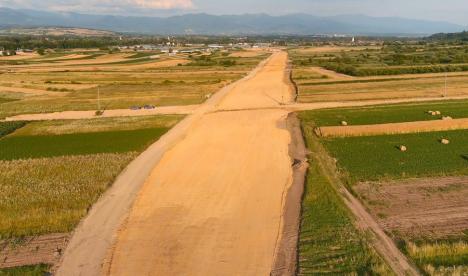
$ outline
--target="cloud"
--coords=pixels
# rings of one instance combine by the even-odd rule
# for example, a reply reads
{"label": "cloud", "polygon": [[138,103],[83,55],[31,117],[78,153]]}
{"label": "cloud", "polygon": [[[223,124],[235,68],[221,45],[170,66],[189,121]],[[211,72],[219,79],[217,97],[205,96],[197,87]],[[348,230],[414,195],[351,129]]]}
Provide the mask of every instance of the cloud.
{"label": "cloud", "polygon": [[0,0],[0,6],[14,8],[23,8],[58,11],[71,12],[113,13],[149,13],[160,10],[184,10],[193,9],[194,5],[192,0],[43,0],[39,1],[35,0]]}

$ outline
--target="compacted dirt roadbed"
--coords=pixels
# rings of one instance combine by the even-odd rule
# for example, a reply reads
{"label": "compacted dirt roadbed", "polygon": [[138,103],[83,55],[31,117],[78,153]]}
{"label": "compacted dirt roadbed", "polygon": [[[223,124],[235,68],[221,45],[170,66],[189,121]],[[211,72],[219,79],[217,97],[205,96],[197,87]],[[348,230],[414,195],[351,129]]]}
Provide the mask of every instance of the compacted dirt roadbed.
{"label": "compacted dirt roadbed", "polygon": [[[287,53],[277,52],[246,78],[217,93],[153,145],[127,167],[104,197],[100,199],[76,230],[58,268],[57,275],[270,275],[292,275],[294,271],[295,254],[289,250],[295,247],[298,218],[298,203],[302,189],[297,185],[298,170],[304,175],[305,169],[300,162],[306,157],[300,152],[297,140],[297,126],[288,117],[289,112],[307,107],[291,105],[294,96],[286,79]],[[404,271],[409,265],[400,252],[387,252],[396,248],[362,207],[361,213],[370,221],[363,220],[367,227],[382,234],[375,243],[378,250],[389,256]]]}
{"label": "compacted dirt roadbed", "polygon": [[111,251],[104,272],[114,275],[268,275],[272,268],[276,247],[281,231],[281,219],[285,195],[292,182],[291,160],[288,151],[291,138],[286,126],[288,111],[260,108],[278,105],[291,99],[290,87],[283,81],[287,57],[286,53],[276,53],[262,69],[249,80],[234,87],[217,107],[219,111],[205,115],[191,127],[184,139],[165,154],[143,187],[126,222],[120,231],[117,242]]}

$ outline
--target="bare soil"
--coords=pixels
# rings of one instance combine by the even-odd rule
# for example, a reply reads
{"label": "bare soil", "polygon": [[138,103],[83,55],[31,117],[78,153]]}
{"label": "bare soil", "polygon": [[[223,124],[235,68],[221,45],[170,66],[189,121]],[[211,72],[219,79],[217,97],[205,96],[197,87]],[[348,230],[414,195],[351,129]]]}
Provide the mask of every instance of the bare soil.
{"label": "bare soil", "polygon": [[147,116],[152,115],[159,115],[168,114],[179,115],[190,114],[194,112],[200,105],[188,105],[186,106],[167,106],[157,107],[154,109],[141,109],[137,110],[125,109],[105,110],[101,116],[96,116],[95,111],[67,111],[51,113],[27,114],[10,117],[5,118],[5,121],[29,121],[52,120],[84,119],[106,118],[113,117]]}
{"label": "bare soil", "polygon": [[387,232],[394,233],[402,237],[430,239],[441,239],[464,236],[468,228],[468,176],[457,177],[413,179],[380,183],[360,183],[354,189],[358,193],[379,223]]}
{"label": "bare soil", "polygon": [[16,267],[19,266],[34,265],[39,263],[50,264],[54,264],[59,261],[60,258],[70,237],[70,234],[67,233],[63,234],[51,234],[34,237],[27,237],[15,242],[11,241],[0,241],[0,268]]}
{"label": "bare soil", "polygon": [[283,224],[282,217],[286,194],[292,183],[292,171],[289,153],[290,134],[285,127],[288,112],[280,109],[273,110],[265,109],[230,111],[237,109],[259,108],[275,104],[279,106],[282,98],[286,101],[290,100],[289,87],[283,80],[287,57],[286,53],[276,53],[258,73],[249,80],[238,84],[223,99],[216,108],[222,111],[204,115],[190,129],[182,140],[165,154],[142,188],[124,226],[120,229],[117,240],[108,260],[107,271],[108,275],[146,275],[151,274],[172,275],[267,275],[271,271]]}
{"label": "bare soil", "polygon": [[461,119],[439,120],[393,123],[382,124],[366,125],[344,126],[333,126],[319,127],[319,133],[325,137],[340,137],[359,136],[382,135],[410,133],[453,130],[464,129],[468,129],[468,118]]}

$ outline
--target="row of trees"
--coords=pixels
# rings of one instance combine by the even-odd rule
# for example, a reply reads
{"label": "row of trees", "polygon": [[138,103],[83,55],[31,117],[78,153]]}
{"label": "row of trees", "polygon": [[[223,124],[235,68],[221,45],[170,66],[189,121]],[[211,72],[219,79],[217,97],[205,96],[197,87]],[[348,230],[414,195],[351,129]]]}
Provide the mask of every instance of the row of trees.
{"label": "row of trees", "polygon": [[461,72],[468,71],[468,65],[450,65],[428,66],[422,66],[400,67],[389,67],[367,68],[359,68],[352,65],[344,64],[329,63],[322,65],[326,69],[353,76],[367,76],[390,75],[413,74],[433,73],[452,72]]}

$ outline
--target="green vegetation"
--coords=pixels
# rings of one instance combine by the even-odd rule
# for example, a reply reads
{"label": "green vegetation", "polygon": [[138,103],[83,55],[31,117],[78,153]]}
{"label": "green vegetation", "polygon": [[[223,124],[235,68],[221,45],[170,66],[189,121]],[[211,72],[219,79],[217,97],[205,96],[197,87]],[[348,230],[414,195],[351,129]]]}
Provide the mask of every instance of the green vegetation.
{"label": "green vegetation", "polygon": [[362,275],[392,275],[389,269],[369,245],[365,233],[361,232],[354,227],[352,217],[337,192],[334,182],[333,169],[330,165],[328,156],[315,137],[309,124],[304,121],[303,127],[308,147],[311,152],[309,156],[310,164],[302,207],[302,213],[299,243],[299,275],[331,274]]}
{"label": "green vegetation", "polygon": [[[333,126],[340,125],[341,121],[345,121],[352,125],[378,124],[417,121],[438,120],[443,116],[450,116],[453,118],[468,118],[468,100],[458,100],[456,101],[444,101],[424,103],[401,104],[351,108],[327,109],[323,110],[309,111],[301,115],[307,121],[313,120],[319,126]],[[439,111],[443,114],[435,116],[428,114],[428,111]]]}
{"label": "green vegetation", "polygon": [[14,132],[16,130],[25,126],[26,124],[26,122],[22,121],[14,121],[12,122],[0,122],[0,138]]}
{"label": "green vegetation", "polygon": [[112,131],[88,133],[83,133],[56,135],[22,136],[12,136],[6,137],[0,140],[0,146],[2,150],[0,153],[0,160],[8,160],[73,155],[80,155],[100,153],[122,153],[132,151],[140,151],[156,140],[168,130],[167,128],[151,128],[149,129],[144,129],[125,131]]}
{"label": "green vegetation", "polygon": [[[323,143],[332,156],[338,160],[338,165],[345,170],[352,182],[358,181],[377,180],[385,178],[399,178],[452,175],[461,175],[468,174],[468,130],[405,134],[393,135],[323,139]],[[443,138],[448,139],[451,143],[445,146],[439,141]],[[398,148],[402,144],[408,148],[408,152],[401,152]]]}
{"label": "green vegetation", "polygon": [[462,44],[449,46],[442,43],[438,44],[421,42],[419,43],[410,43],[388,42],[380,49],[359,49],[348,51],[342,51],[338,50],[334,52],[306,54],[300,51],[291,51],[295,66],[318,66],[341,73],[354,76],[396,75],[407,74],[434,73],[468,71],[468,46]]}
{"label": "green vegetation", "polygon": [[49,265],[41,264],[40,265],[28,266],[17,267],[11,268],[6,268],[0,269],[0,276],[42,276],[47,273],[49,269]]}

